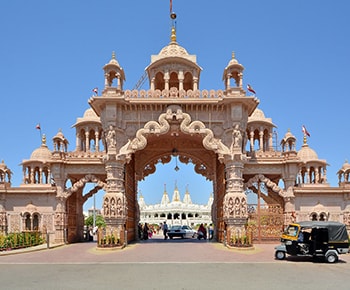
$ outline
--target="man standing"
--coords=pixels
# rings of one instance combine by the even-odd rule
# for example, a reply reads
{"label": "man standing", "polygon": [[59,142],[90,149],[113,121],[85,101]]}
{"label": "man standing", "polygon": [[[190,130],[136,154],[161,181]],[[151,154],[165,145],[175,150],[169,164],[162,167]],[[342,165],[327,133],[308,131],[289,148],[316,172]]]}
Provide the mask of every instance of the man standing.
{"label": "man standing", "polygon": [[164,221],[163,228],[164,239],[167,239],[168,238],[167,234],[168,230],[168,224],[167,226],[166,221]]}

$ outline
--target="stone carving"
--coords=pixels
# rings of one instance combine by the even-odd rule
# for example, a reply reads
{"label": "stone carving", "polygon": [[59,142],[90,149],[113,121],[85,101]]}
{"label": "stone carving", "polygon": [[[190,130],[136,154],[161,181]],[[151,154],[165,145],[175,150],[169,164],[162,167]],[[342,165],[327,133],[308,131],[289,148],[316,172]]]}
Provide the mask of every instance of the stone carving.
{"label": "stone carving", "polygon": [[225,197],[224,206],[224,217],[229,219],[230,218],[246,218],[247,216],[247,202],[245,197],[233,196],[229,196],[231,197]]}
{"label": "stone carving", "polygon": [[108,131],[106,135],[106,139],[107,147],[108,149],[115,148],[116,146],[116,134],[114,128],[113,130],[113,126],[110,126]]}
{"label": "stone carving", "polygon": [[159,116],[158,122],[150,121],[142,128],[137,131],[136,136],[133,140],[130,140],[120,149],[118,157],[120,158],[124,157],[128,160],[132,159],[130,155],[145,148],[147,144],[147,140],[145,136],[149,134],[164,134],[168,132],[170,128],[168,120],[177,119],[180,123],[180,131],[188,134],[200,134],[204,137],[202,142],[204,147],[209,150],[212,150],[219,155],[219,159],[222,160],[224,155],[230,155],[230,149],[223,144],[221,140],[214,137],[212,130],[206,128],[203,122],[199,121],[195,121],[191,123],[191,118],[189,114],[183,113],[180,106],[169,106],[166,112]]}
{"label": "stone carving", "polygon": [[95,176],[90,174],[88,174],[73,184],[73,186],[62,193],[60,194],[64,197],[67,198],[73,193],[77,191],[81,188],[85,186],[85,184],[89,182],[96,183],[98,187],[103,188],[101,189],[106,189],[106,183],[103,182]]}
{"label": "stone carving", "polygon": [[103,207],[103,215],[106,217],[119,218],[124,217],[124,213],[123,204],[122,198],[110,197],[111,198],[106,197],[104,198]]}
{"label": "stone carving", "polygon": [[238,125],[237,123],[233,131],[232,136],[232,147],[230,148],[236,149],[234,148],[240,149],[242,145],[242,135]]}
{"label": "stone carving", "polygon": [[245,187],[248,188],[254,186],[254,184],[260,181],[266,184],[267,187],[271,188],[274,192],[278,193],[281,197],[287,197],[292,192],[286,192],[277,185],[277,184],[273,182],[268,178],[261,174],[259,174],[253,177],[254,178],[249,179],[247,183],[245,183]]}

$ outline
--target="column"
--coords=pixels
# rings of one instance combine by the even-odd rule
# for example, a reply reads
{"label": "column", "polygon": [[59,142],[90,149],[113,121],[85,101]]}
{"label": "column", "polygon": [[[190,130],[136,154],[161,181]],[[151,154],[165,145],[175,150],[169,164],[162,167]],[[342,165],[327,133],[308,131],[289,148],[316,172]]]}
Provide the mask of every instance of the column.
{"label": "column", "polygon": [[259,133],[259,151],[263,151],[264,148],[263,143],[263,139],[264,133],[265,132],[261,131]]}
{"label": "column", "polygon": [[86,128],[85,135],[85,152],[88,152],[90,150],[89,137],[89,133],[88,128]]}
{"label": "column", "polygon": [[99,132],[97,127],[95,130],[95,152],[99,152]]}
{"label": "column", "polygon": [[254,150],[254,133],[253,128],[251,128],[250,133],[250,151],[253,152]]}
{"label": "column", "polygon": [[155,77],[152,77],[151,80],[151,86],[150,88],[153,92],[155,88]]}
{"label": "column", "polygon": [[240,158],[234,158],[237,160],[232,160],[227,162],[225,167],[226,177],[226,191],[223,204],[224,216],[224,220],[226,224],[227,236],[227,245],[234,245],[236,241],[241,241],[247,234],[245,227],[247,220],[248,216],[247,209],[247,201],[243,186],[243,180],[242,176],[243,168],[243,164]]}
{"label": "column", "polygon": [[227,74],[226,86],[226,90],[229,90],[231,88],[230,84],[231,74]]}
{"label": "column", "polygon": [[198,89],[198,77],[193,77],[193,91],[199,90]]}
{"label": "column", "polygon": [[184,75],[182,70],[180,70],[178,75],[179,85],[179,91],[182,91],[184,87],[183,88]]}
{"label": "column", "polygon": [[[106,160],[105,165],[107,176],[106,180],[107,184],[106,193],[103,198],[103,214],[106,224],[106,231],[99,234],[101,238],[98,242],[98,247],[105,247],[106,245],[110,247],[123,245],[127,238],[123,235],[125,228],[127,216],[127,203],[125,195],[124,180],[124,161],[116,159],[116,155],[113,150],[108,149],[107,159]],[[107,237],[111,238],[108,240],[105,238]]]}

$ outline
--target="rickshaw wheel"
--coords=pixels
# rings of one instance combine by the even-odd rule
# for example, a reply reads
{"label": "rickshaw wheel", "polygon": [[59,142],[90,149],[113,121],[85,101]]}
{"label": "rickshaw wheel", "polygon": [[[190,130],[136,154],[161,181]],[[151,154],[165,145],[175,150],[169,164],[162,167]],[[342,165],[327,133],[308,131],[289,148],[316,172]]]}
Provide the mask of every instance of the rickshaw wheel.
{"label": "rickshaw wheel", "polygon": [[279,260],[284,260],[286,256],[286,253],[283,251],[276,251],[275,254],[275,258]]}
{"label": "rickshaw wheel", "polygon": [[334,253],[329,253],[326,257],[326,261],[329,263],[334,263],[338,261],[338,256]]}

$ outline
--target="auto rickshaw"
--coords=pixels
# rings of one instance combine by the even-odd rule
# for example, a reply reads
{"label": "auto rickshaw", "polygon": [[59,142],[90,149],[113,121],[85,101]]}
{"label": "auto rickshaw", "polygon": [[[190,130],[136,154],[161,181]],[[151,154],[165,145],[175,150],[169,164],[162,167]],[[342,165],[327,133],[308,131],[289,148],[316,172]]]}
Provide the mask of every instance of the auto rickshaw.
{"label": "auto rickshaw", "polygon": [[293,256],[302,256],[311,257],[315,259],[322,259],[330,263],[334,263],[338,261],[340,254],[345,254],[349,252],[349,239],[346,227],[344,224],[338,222],[324,221],[304,221],[302,222],[290,224],[283,233],[281,237],[281,245],[275,247],[275,258],[279,260],[285,259],[287,254]]}

